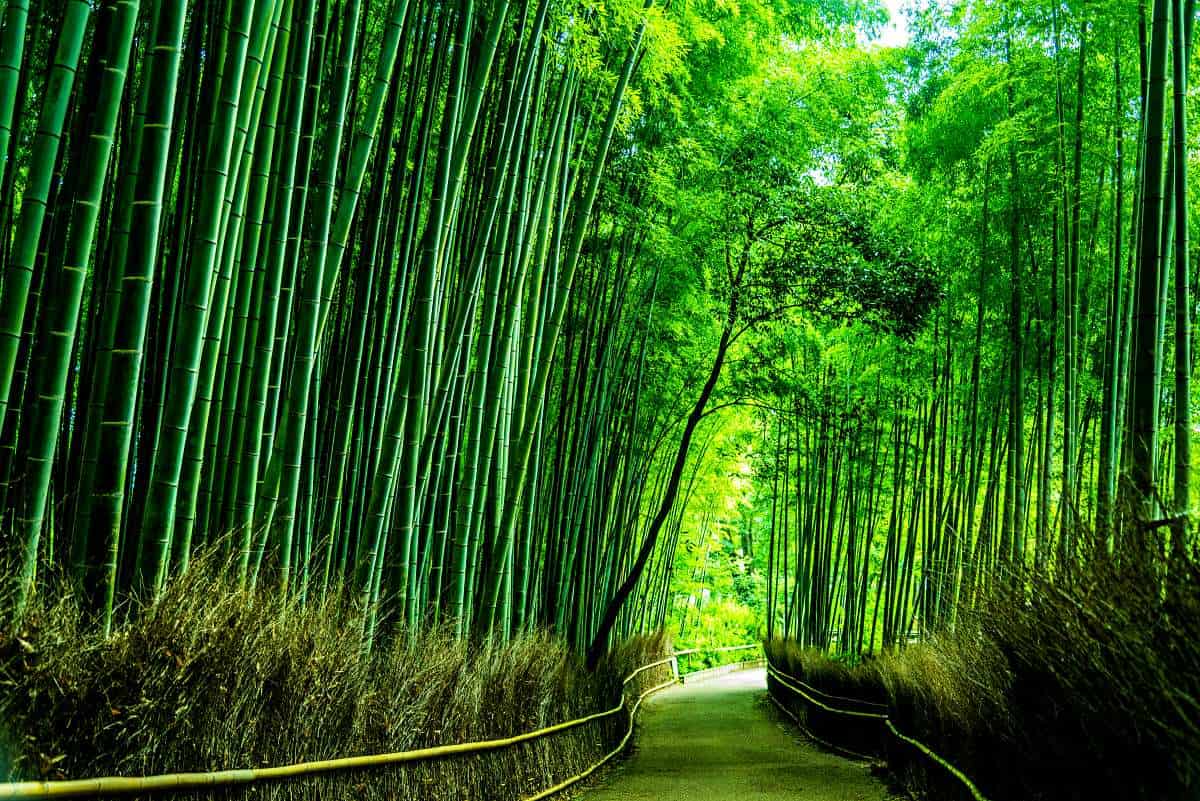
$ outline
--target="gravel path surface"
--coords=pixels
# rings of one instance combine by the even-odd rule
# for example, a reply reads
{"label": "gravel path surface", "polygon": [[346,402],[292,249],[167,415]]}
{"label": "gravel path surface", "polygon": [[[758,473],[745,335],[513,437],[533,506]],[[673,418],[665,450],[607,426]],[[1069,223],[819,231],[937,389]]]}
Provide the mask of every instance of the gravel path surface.
{"label": "gravel path surface", "polygon": [[856,801],[882,801],[893,797],[866,765],[820,751],[795,734],[794,725],[785,723],[766,697],[765,672],[760,669],[733,673],[692,685],[669,689],[647,700],[640,713],[635,752],[593,788],[583,793],[580,801]]}

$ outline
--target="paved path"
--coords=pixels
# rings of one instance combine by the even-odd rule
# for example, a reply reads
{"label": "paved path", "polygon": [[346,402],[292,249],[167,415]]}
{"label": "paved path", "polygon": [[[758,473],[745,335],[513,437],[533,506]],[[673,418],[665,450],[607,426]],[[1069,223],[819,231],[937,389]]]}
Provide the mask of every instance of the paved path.
{"label": "paved path", "polygon": [[635,754],[607,774],[599,785],[583,793],[581,801],[839,801],[880,801],[891,798],[883,784],[871,776],[868,766],[822,752],[798,737],[792,724],[786,729],[781,717],[766,698],[765,675],[762,669],[737,672],[691,685],[669,689],[647,700],[640,712]]}

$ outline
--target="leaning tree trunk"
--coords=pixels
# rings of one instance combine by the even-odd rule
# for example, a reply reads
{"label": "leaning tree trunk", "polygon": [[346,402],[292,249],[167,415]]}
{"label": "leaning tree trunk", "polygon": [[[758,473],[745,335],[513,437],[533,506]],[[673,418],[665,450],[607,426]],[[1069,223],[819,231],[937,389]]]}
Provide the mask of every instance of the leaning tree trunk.
{"label": "leaning tree trunk", "polygon": [[675,458],[662,499],[628,575],[606,607],[587,653],[588,667],[595,667],[606,652],[610,633],[622,608],[636,586],[655,547],[659,534],[675,503],[693,435],[704,415],[704,411],[719,378],[732,339],[737,310],[737,292],[732,293],[727,316],[715,356],[707,378],[687,419],[676,452]]}

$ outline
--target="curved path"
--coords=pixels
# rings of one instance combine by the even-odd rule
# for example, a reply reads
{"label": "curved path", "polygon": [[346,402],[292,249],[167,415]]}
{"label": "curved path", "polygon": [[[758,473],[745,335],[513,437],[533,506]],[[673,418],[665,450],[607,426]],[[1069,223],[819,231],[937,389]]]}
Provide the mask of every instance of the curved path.
{"label": "curved path", "polygon": [[640,714],[635,753],[582,795],[582,801],[830,801],[880,801],[891,798],[885,786],[871,775],[868,766],[820,751],[800,738],[791,722],[786,723],[766,698],[764,670],[740,671],[690,685],[672,688],[646,700]]}

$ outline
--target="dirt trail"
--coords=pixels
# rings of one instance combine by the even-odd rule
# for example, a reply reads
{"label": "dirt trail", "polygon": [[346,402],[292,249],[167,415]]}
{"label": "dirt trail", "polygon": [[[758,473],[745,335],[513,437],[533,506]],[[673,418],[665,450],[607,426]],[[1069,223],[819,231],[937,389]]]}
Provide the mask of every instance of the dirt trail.
{"label": "dirt trail", "polygon": [[871,775],[868,766],[822,752],[792,733],[766,698],[764,670],[748,670],[669,690],[647,700],[641,712],[635,753],[582,796],[582,801],[828,801],[881,801],[892,798],[883,784]]}

